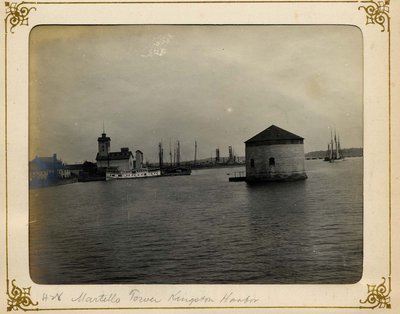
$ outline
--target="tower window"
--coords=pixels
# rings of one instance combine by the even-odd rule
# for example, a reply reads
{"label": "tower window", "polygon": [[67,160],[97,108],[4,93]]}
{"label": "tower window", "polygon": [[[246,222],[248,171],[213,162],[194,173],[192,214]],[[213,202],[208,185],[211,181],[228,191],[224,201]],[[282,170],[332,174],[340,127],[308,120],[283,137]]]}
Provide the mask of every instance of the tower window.
{"label": "tower window", "polygon": [[269,157],[269,165],[271,166],[275,166],[275,158],[271,157],[270,159]]}
{"label": "tower window", "polygon": [[250,159],[250,164],[251,168],[254,168],[255,166],[254,159]]}

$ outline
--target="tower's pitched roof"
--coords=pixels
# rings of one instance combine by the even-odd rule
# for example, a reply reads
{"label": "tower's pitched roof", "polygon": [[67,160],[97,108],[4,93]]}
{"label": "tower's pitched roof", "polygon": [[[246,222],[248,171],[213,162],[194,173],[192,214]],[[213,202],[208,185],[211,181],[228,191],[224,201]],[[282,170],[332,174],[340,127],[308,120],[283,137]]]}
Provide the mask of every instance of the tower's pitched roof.
{"label": "tower's pitched roof", "polygon": [[301,140],[305,139],[297,135],[287,131],[274,125],[271,125],[271,126],[251,138],[244,143],[264,142],[282,140]]}
{"label": "tower's pitched roof", "polygon": [[53,157],[40,157],[36,156],[29,164],[32,169],[39,169],[43,170],[50,169],[54,169],[54,167],[59,168],[63,167],[63,165],[62,161],[57,159],[56,155],[51,156]]}

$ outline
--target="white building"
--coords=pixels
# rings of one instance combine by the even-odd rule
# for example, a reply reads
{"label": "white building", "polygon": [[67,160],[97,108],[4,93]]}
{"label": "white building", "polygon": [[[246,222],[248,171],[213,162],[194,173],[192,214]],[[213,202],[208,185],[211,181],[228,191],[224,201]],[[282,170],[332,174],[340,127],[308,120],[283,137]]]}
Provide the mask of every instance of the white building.
{"label": "white building", "polygon": [[100,168],[113,168],[122,171],[132,170],[134,167],[135,159],[131,151],[127,147],[121,148],[120,152],[110,152],[110,145],[111,139],[103,132],[101,137],[98,138],[98,152],[96,157],[97,167]]}

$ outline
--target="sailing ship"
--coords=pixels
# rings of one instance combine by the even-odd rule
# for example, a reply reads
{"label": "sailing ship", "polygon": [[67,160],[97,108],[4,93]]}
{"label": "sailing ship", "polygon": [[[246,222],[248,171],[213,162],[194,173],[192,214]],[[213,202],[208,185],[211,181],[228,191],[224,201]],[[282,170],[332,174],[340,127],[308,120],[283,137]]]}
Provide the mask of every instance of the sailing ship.
{"label": "sailing ship", "polygon": [[174,154],[173,152],[174,157],[172,162],[171,142],[170,145],[169,150],[170,161],[169,166],[164,165],[164,151],[163,147],[162,142],[159,142],[159,166],[161,174],[161,176],[175,176],[190,175],[191,173],[191,169],[192,168],[188,167],[181,166],[180,157],[181,157],[180,148],[180,142],[178,139],[174,148]]}
{"label": "sailing ship", "polygon": [[339,136],[336,135],[336,129],[335,132],[334,137],[332,137],[332,131],[331,134],[331,139],[329,144],[328,142],[328,147],[326,155],[324,159],[324,161],[334,162],[337,161],[343,161],[344,159],[340,145],[340,141]]}

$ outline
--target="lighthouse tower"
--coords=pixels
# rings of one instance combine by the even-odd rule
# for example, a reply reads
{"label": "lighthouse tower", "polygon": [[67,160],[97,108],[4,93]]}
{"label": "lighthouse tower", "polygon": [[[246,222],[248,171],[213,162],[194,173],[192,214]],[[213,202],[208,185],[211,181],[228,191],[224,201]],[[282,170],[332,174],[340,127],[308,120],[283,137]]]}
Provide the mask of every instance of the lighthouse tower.
{"label": "lighthouse tower", "polygon": [[111,141],[110,137],[107,137],[105,132],[103,128],[103,134],[102,132],[101,137],[98,138],[98,156],[101,157],[108,157],[108,156],[110,149],[110,141]]}

